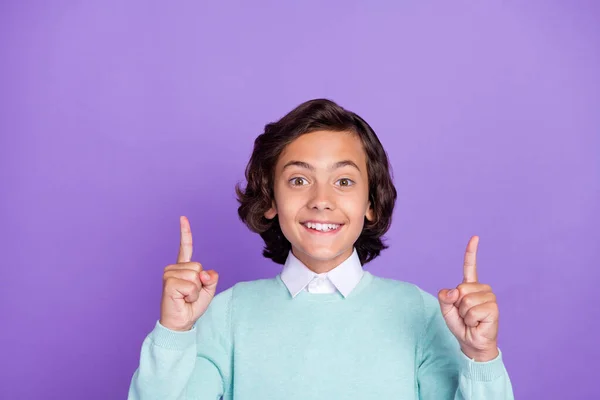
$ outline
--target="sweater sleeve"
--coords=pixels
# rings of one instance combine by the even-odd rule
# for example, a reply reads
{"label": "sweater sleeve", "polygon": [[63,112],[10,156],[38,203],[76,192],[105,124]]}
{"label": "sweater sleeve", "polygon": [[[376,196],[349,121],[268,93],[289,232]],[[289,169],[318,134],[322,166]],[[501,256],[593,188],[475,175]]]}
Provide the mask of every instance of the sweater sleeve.
{"label": "sweater sleeve", "polygon": [[419,343],[418,351],[417,372],[419,399],[424,400],[514,400],[511,382],[503,362],[501,352],[495,359],[485,362],[477,362],[469,358],[463,353],[457,340],[447,326],[441,312],[438,300],[430,294],[419,289],[423,300],[425,318]]}
{"label": "sweater sleeve", "polygon": [[232,358],[231,324],[230,319],[233,287],[215,296],[206,311],[190,331],[178,332],[167,329],[157,322],[153,330],[145,339],[142,345],[139,365],[132,377],[128,396],[128,400],[148,400],[152,399],[171,400],[182,400],[187,399],[202,400],[207,399],[214,400],[228,394],[231,388]]}

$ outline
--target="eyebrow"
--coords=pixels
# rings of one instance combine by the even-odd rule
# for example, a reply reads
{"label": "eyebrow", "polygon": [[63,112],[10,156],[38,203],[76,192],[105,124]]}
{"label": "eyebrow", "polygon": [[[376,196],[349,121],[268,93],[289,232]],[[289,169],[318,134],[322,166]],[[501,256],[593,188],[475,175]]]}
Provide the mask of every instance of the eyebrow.
{"label": "eyebrow", "polygon": [[[285,164],[282,170],[283,172],[287,167],[295,166],[313,171],[316,169],[313,166],[305,162],[301,161],[292,160]],[[350,160],[343,160],[337,162],[331,166],[330,170],[336,169],[347,166],[355,167],[360,173],[360,169],[356,163]]]}

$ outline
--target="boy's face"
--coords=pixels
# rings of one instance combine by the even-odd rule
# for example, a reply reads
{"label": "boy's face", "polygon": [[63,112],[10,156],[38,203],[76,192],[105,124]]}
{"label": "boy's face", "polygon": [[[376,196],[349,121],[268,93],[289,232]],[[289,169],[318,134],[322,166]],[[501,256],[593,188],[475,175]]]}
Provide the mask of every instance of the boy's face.
{"label": "boy's face", "polygon": [[318,131],[302,135],[287,146],[280,156],[275,167],[274,186],[275,197],[272,208],[265,213],[265,217],[270,219],[278,215],[282,232],[291,244],[294,255],[315,272],[321,273],[331,270],[351,255],[354,244],[362,232],[365,217],[371,221],[373,214],[369,200],[367,161],[362,142],[356,134],[349,132]]}

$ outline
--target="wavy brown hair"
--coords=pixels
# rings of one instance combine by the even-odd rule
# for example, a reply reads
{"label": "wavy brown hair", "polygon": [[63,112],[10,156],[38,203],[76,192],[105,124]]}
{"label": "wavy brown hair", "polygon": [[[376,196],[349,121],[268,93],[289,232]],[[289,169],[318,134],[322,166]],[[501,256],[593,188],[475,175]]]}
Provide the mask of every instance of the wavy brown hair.
{"label": "wavy brown hair", "polygon": [[382,250],[387,248],[382,239],[390,226],[397,193],[392,181],[391,170],[386,152],[375,133],[368,123],[356,114],[345,109],[328,99],[314,99],[301,104],[278,121],[266,125],[263,133],[255,139],[253,151],[245,171],[247,183],[246,188],[236,185],[236,193],[239,204],[238,215],[251,231],[259,233],[265,243],[263,255],[279,264],[284,264],[292,245],[282,233],[277,217],[268,220],[263,214],[271,208],[274,197],[274,172],[277,161],[284,148],[301,135],[320,130],[352,132],[361,139],[367,158],[367,168],[369,188],[369,195],[374,217],[372,222],[366,220],[362,231],[354,246],[363,265],[378,256]]}

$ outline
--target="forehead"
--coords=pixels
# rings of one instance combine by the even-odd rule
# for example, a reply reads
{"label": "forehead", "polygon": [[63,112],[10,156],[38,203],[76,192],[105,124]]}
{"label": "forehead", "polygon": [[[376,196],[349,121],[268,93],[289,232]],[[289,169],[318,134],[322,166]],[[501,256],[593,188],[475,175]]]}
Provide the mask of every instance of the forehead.
{"label": "forehead", "polygon": [[277,163],[279,167],[288,161],[293,160],[303,161],[315,164],[337,162],[341,160],[351,160],[358,164],[366,165],[366,156],[362,142],[358,135],[353,132],[344,131],[340,132],[332,131],[315,131],[300,136],[284,148]]}

